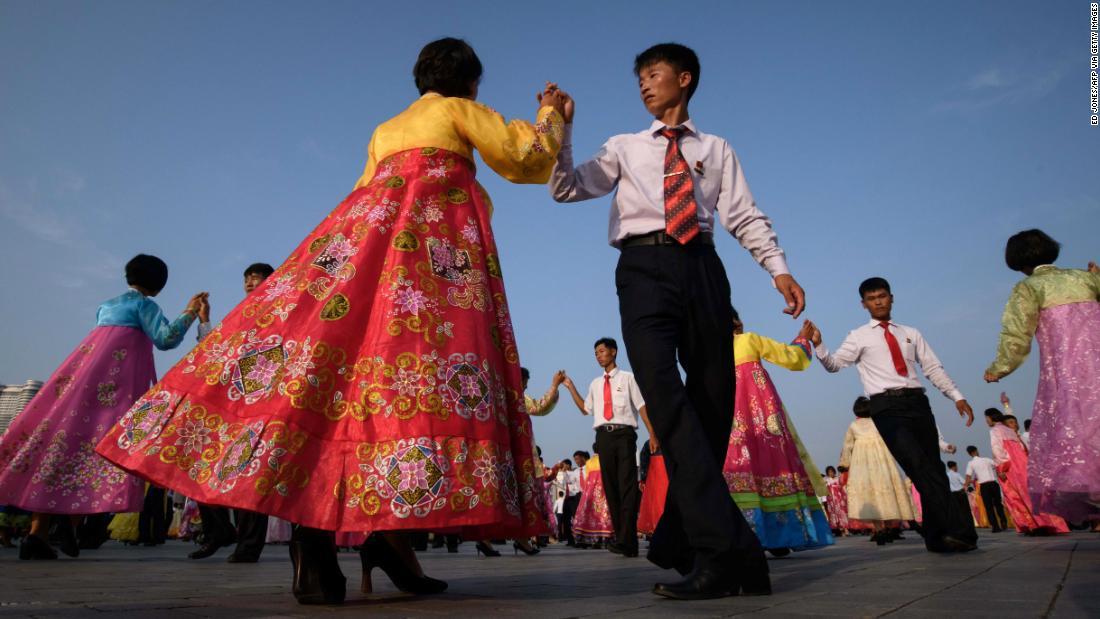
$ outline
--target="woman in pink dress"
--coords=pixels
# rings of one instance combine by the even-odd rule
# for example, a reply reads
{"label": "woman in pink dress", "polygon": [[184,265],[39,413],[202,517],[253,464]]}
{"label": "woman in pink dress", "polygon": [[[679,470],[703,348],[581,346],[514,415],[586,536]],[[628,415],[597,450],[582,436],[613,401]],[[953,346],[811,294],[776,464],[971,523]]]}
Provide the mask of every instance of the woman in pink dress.
{"label": "woman in pink dress", "polygon": [[847,513],[848,509],[846,491],[836,468],[830,465],[826,469],[825,483],[829,493],[825,505],[829,525],[835,535],[846,535],[849,525]]}
{"label": "woman in pink dress", "polygon": [[1068,533],[1069,529],[1063,519],[1055,515],[1035,512],[1028,490],[1028,453],[1015,431],[1003,423],[1005,417],[998,409],[990,408],[985,411],[986,422],[990,429],[991,450],[996,464],[1005,507],[1011,514],[1017,531],[1029,535],[1049,535],[1057,533]]}
{"label": "woman in pink dress", "polygon": [[[592,458],[587,461],[584,471],[584,479],[581,496],[573,522],[573,532],[578,545],[593,547],[601,547],[614,539],[614,530],[603,485],[598,452],[594,453]],[[597,447],[593,445],[593,453]]]}
{"label": "woman in pink dress", "polygon": [[[86,514],[141,512],[145,493],[145,483],[96,454],[95,447],[107,432],[155,381],[153,346],[165,351],[178,346],[206,300],[204,294],[194,295],[185,310],[170,323],[153,299],[167,283],[168,267],[158,257],[141,254],[128,261],[125,270],[129,291],[106,301],[98,307],[96,325],[53,374],[23,412],[18,415],[0,441],[0,504],[17,507],[33,512],[31,531],[20,546],[20,559],[57,559],[57,555],[47,542],[50,515],[69,515],[74,523]],[[79,556],[79,546],[72,524],[61,521],[62,552],[72,557]]]}

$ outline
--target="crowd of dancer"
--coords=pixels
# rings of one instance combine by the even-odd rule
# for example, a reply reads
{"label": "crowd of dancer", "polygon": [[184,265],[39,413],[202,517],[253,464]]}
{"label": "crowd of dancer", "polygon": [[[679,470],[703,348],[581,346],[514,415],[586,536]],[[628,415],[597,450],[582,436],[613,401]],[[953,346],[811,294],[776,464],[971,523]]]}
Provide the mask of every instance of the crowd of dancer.
{"label": "crowd of dancer", "polygon": [[[379,566],[403,592],[438,593],[448,585],[424,574],[413,551],[430,531],[442,545],[462,538],[494,552],[490,540],[510,539],[531,555],[553,530],[568,544],[600,545],[626,558],[639,556],[639,532],[648,538],[646,558],[683,578],[654,585],[654,594],[683,600],[772,593],[766,555],[829,546],[837,533],[866,525],[877,542],[888,543],[898,522],[918,521],[928,551],[960,554],[977,548],[976,521],[958,493],[975,484],[992,521],[1004,527],[991,484],[995,481],[1014,525],[1024,531],[1064,531],[1066,522],[1100,521],[1100,398],[1095,387],[1100,357],[1100,273],[1055,267],[1059,245],[1036,229],[1009,238],[1005,262],[1027,277],[1012,290],[995,359],[984,376],[996,382],[1021,365],[1036,338],[1041,348],[1040,383],[1026,446],[1000,410],[989,410],[994,466],[984,466],[976,448],[961,489],[941,463],[939,433],[919,373],[951,400],[968,426],[974,413],[919,330],[893,321],[891,284],[879,277],[866,278],[857,291],[871,319],[830,352],[817,325],[807,320],[789,345],[746,330],[731,302],[730,286],[714,246],[714,232],[724,226],[768,273],[794,319],[806,305],[768,218],[757,208],[736,155],[725,139],[701,132],[687,112],[701,75],[696,53],[680,44],[657,44],[634,58],[640,98],[655,121],[640,133],[613,136],[592,160],[574,166],[571,143],[575,101],[553,82],[540,93],[534,122],[505,119],[476,100],[483,66],[468,43],[448,37],[423,48],[412,72],[421,97],[373,133],[364,172],[352,191],[276,269],[246,270],[246,298],[212,326],[208,294],[198,293],[171,322],[152,299],[167,285],[168,268],[155,256],[138,255],[125,266],[127,291],[101,304],[95,325],[0,440],[0,504],[32,512],[20,558],[57,558],[48,538],[52,521],[63,553],[77,557],[88,515],[149,513],[147,543],[157,543],[165,531],[164,488],[196,502],[204,531],[196,560],[236,542],[231,561],[254,562],[271,523],[288,523],[293,595],[301,604],[340,604],[347,593],[336,547],[355,544],[363,562],[362,591],[372,591],[371,570]],[[624,343],[634,374],[617,367],[618,342],[602,337],[593,348],[600,371],[584,395],[563,371],[543,398],[527,397],[490,218],[492,202],[475,179],[474,149],[490,168],[511,182],[545,184],[559,203],[612,196],[608,243],[622,251],[615,274]],[[823,477],[808,456],[763,362],[803,372],[815,358],[830,373],[856,364],[864,390],[840,458],[844,472]],[[595,445],[551,467],[541,461],[529,416],[549,414],[563,385],[580,412],[593,418]],[[197,320],[200,341],[157,381],[151,350],[178,348]],[[650,430],[638,471],[638,423]]]}

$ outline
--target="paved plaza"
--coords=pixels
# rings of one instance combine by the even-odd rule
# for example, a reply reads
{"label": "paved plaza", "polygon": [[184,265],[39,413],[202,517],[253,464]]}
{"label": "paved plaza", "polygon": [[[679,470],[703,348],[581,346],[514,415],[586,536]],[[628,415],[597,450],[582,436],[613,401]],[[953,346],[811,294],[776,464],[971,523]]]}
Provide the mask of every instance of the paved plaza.
{"label": "paved plaza", "polygon": [[681,603],[651,595],[651,584],[671,576],[640,558],[628,559],[597,550],[578,550],[555,545],[536,557],[513,556],[509,547],[502,558],[478,558],[472,544],[464,544],[457,555],[441,549],[418,553],[427,573],[450,582],[447,594],[418,598],[398,593],[382,572],[375,570],[375,594],[359,594],[360,567],[357,553],[341,552],[341,565],[349,581],[347,604],[340,607],[302,607],[291,596],[289,560],[286,545],[268,546],[259,564],[226,564],[227,549],[210,559],[194,561],[185,558],[193,545],[176,541],[155,548],[127,547],[113,541],[74,560],[65,558],[50,562],[18,562],[15,549],[0,549],[0,617],[150,617],[154,618],[352,616],[387,617],[649,617],[808,616],[891,617],[1100,617],[1100,534],[1080,532],[1056,538],[1027,538],[1008,533],[982,536],[980,551],[950,557],[926,553],[917,535],[881,548],[860,537],[840,539],[835,547],[771,560],[774,595]]}

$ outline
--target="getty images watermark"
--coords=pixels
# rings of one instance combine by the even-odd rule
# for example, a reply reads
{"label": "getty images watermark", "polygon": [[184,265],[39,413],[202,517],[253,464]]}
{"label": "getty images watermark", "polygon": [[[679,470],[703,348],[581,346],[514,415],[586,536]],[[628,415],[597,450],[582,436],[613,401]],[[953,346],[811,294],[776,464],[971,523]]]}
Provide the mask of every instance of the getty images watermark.
{"label": "getty images watermark", "polygon": [[1100,117],[1098,117],[1098,85],[1098,67],[1100,63],[1100,40],[1098,40],[1098,23],[1100,16],[1100,4],[1093,2],[1090,6],[1090,107],[1091,111],[1090,122],[1092,126],[1100,126]]}

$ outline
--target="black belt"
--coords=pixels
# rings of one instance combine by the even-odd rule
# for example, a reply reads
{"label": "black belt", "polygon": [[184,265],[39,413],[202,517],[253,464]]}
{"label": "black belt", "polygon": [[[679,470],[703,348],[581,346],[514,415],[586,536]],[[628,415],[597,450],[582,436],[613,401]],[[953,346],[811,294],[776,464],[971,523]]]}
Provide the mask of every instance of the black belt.
{"label": "black belt", "polygon": [[[642,246],[673,245],[674,247],[682,244],[662,230],[645,234],[627,237],[620,242],[620,249],[624,249],[629,247]],[[697,245],[714,246],[713,234],[709,232],[701,232],[685,245]]]}
{"label": "black belt", "polygon": [[635,430],[635,427],[623,424],[602,424],[595,427],[597,431],[612,432],[620,430],[625,429]]}
{"label": "black belt", "polygon": [[925,389],[920,387],[916,388],[902,388],[888,389],[882,392],[872,395],[871,398],[884,397],[904,397],[925,394]]}

